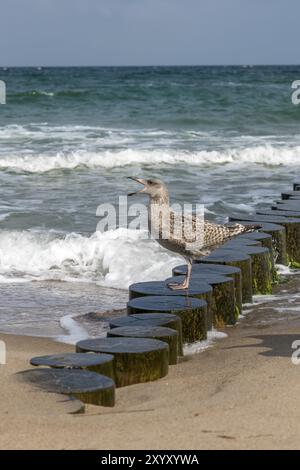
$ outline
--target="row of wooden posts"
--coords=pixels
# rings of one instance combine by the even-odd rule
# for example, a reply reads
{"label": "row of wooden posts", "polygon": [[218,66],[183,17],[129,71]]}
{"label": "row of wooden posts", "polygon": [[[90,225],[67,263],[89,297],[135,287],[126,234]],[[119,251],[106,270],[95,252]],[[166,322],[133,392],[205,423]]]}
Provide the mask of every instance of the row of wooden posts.
{"label": "row of wooden posts", "polygon": [[300,184],[295,183],[292,191],[282,193],[281,199],[274,202],[272,206],[251,215],[229,217],[229,221],[246,224],[260,223],[261,227],[260,231],[242,235],[228,242],[205,258],[194,263],[189,291],[171,291],[166,285],[171,281],[177,280],[186,273],[187,265],[178,266],[173,269],[173,277],[164,281],[142,282],[131,285],[129,289],[129,301],[127,305],[127,316],[112,319],[106,338],[94,338],[78,342],[75,353],[38,357],[31,359],[31,365],[40,366],[24,372],[27,380],[49,391],[72,395],[87,403],[106,406],[115,405],[115,388],[158,379],[167,375],[169,366],[173,366],[183,354],[183,345],[205,340],[208,331],[236,323],[242,311],[242,305],[251,303],[253,295],[272,294],[273,285],[279,281],[275,263],[297,268],[300,267]]}

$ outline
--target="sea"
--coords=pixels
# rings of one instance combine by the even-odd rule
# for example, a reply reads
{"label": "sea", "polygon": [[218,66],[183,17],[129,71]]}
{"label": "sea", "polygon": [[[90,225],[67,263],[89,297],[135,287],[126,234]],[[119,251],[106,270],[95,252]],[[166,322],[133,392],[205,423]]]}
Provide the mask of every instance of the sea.
{"label": "sea", "polygon": [[129,286],[132,282],[163,279],[170,276],[172,267],[182,263],[182,258],[163,249],[153,240],[146,239],[140,232],[118,224],[105,232],[98,231],[97,207],[105,203],[118,207],[120,197],[138,188],[127,176],[161,178],[169,187],[172,202],[204,204],[206,218],[222,223],[232,214],[246,214],[269,205],[300,176],[300,106],[292,103],[292,83],[300,78],[300,66],[244,66],[189,67],[152,67],[0,68],[0,80],[6,81],[6,105],[0,105],[0,332],[50,337],[71,343],[92,334],[101,335],[107,326],[105,322],[87,322],[91,312],[97,312],[105,318],[126,306]]}

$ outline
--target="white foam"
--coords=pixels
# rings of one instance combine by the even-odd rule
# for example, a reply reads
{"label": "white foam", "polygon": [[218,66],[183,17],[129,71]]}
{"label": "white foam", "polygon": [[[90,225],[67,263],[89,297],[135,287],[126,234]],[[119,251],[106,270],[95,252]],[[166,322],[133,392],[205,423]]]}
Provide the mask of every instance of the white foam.
{"label": "white foam", "polygon": [[287,276],[294,275],[299,275],[300,273],[300,269],[295,269],[291,268],[288,266],[283,265],[279,264],[276,264],[276,269],[277,267],[278,274]]}
{"label": "white foam", "polygon": [[273,310],[279,312],[279,313],[292,312],[299,313],[300,311],[300,306],[298,307],[273,307]]}
{"label": "white foam", "polygon": [[255,309],[251,308],[253,309],[249,308],[245,309],[244,308],[245,305],[244,304],[242,311],[242,313],[240,313],[239,318],[236,324],[239,324],[241,320],[242,320]]}
{"label": "white foam", "polygon": [[171,254],[162,248],[153,240],[145,240],[141,231],[120,228],[102,233],[97,231],[89,237],[74,233],[63,236],[54,232],[20,231],[0,231],[0,282],[14,282],[14,279],[78,281],[93,282],[105,286],[126,289],[133,282],[148,280],[160,280],[170,276],[173,267],[183,262],[182,258]]}
{"label": "white foam", "polygon": [[206,340],[197,342],[190,344],[184,346],[184,354],[185,356],[200,353],[213,346],[216,340],[225,338],[228,336],[226,333],[213,329],[213,330],[208,332],[207,334],[207,338]]}
{"label": "white foam", "polygon": [[[224,164],[236,166],[254,164],[278,166],[284,164],[288,166],[300,166],[299,160],[300,154],[300,135],[255,136],[247,135],[240,136],[219,132],[201,132],[193,130],[185,130],[177,131],[154,129],[124,129],[77,125],[53,126],[46,123],[32,123],[25,126],[17,125],[0,126],[0,169],[19,172],[43,173],[57,169],[74,169],[81,166],[92,168],[100,167],[108,169],[133,165],[170,165],[185,164],[204,167],[210,165],[219,166]],[[53,96],[51,92],[39,90],[35,93]],[[46,139],[48,147],[43,147],[43,154],[40,154],[41,144]],[[181,150],[187,141],[190,151]]]}
{"label": "white foam", "polygon": [[204,150],[196,152],[187,152],[176,150],[168,150],[164,149],[156,150],[135,149],[129,148],[125,150],[103,150],[99,151],[79,150],[68,152],[60,152],[52,155],[48,154],[41,155],[31,154],[22,155],[18,154],[3,155],[0,160],[0,170],[21,171],[32,173],[41,173],[61,169],[74,169],[80,167],[94,168],[98,167],[110,169],[132,165],[170,165],[185,164],[199,166],[231,164],[235,166],[254,164],[258,164],[278,166],[283,164],[295,166],[299,166],[300,152],[300,146],[277,148],[271,145],[264,145],[264,146],[230,149],[219,151],[210,151]]}
{"label": "white foam", "polygon": [[11,275],[13,276],[1,275],[0,273],[0,284],[23,283],[29,282],[28,281],[28,280],[24,278],[15,276]]}
{"label": "white foam", "polygon": [[60,335],[55,339],[59,342],[70,344],[75,344],[79,341],[90,338],[88,332],[80,325],[78,323],[72,315],[66,315],[60,319],[60,326],[69,333],[66,335]]}
{"label": "white foam", "polygon": [[[254,295],[253,298],[253,304],[256,305],[260,305],[269,302],[276,302],[281,300],[285,300],[287,296],[285,295],[277,295],[273,294],[271,295]],[[246,307],[253,306],[252,304],[245,304]]]}
{"label": "white foam", "polygon": [[49,92],[41,90],[34,90],[32,93],[32,95],[37,96],[43,96],[54,97],[54,92]]}

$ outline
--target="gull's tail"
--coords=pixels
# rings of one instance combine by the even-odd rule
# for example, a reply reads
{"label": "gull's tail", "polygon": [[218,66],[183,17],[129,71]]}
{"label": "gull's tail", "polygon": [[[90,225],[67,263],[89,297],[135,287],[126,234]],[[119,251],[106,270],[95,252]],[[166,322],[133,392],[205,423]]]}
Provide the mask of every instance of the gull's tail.
{"label": "gull's tail", "polygon": [[247,233],[251,233],[262,228],[262,225],[258,224],[245,225],[237,223],[235,224],[227,225],[227,227],[229,231],[229,237],[235,237],[235,236]]}
{"label": "gull's tail", "polygon": [[202,247],[200,247],[201,252],[207,251],[211,251],[223,245],[228,241],[242,234],[249,233],[253,232],[262,228],[261,224],[250,224],[244,225],[240,223],[236,223],[223,225],[214,224],[206,221],[205,226],[204,235],[204,243]]}

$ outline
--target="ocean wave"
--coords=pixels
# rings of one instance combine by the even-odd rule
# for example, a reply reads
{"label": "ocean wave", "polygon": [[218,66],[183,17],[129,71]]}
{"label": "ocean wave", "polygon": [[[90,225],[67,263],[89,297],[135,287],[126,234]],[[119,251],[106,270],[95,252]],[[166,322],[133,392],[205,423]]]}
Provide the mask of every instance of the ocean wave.
{"label": "ocean wave", "polygon": [[[63,134],[67,136],[74,133],[86,137],[91,133],[94,135],[101,135],[114,136],[119,135],[139,138],[150,137],[157,137],[176,138],[176,136],[185,137],[191,139],[208,138],[210,137],[215,139],[222,136],[217,131],[213,131],[185,130],[167,130],[151,128],[128,128],[107,127],[87,125],[73,125],[69,124],[63,125],[50,125],[46,122],[42,123],[34,123],[34,122],[27,125],[11,124],[4,126],[0,126],[0,138],[10,137],[27,138],[29,135],[33,140],[35,137],[39,139],[41,135],[51,136],[55,137]],[[253,136],[241,136],[242,139],[248,138],[253,139]],[[265,136],[269,138],[273,136]]]}
{"label": "ocean wave", "polygon": [[49,92],[41,90],[35,90],[31,92],[31,95],[36,96],[43,96],[54,97],[55,93],[53,92]]}
{"label": "ocean wave", "polygon": [[10,99],[24,99],[28,100],[41,97],[53,97],[55,96],[55,92],[53,92],[42,90],[31,90],[29,91],[28,91],[13,93],[10,95]]}
{"label": "ocean wave", "polygon": [[59,137],[67,140],[75,137],[86,141],[87,139],[94,143],[96,139],[103,137],[106,138],[110,137],[112,145],[116,139],[119,140],[120,137],[134,141],[138,146],[149,140],[153,146],[153,142],[157,146],[157,139],[159,139],[159,143],[163,142],[167,144],[178,141],[182,143],[201,143],[206,142],[215,145],[220,145],[225,143],[228,147],[234,148],[250,146],[271,144],[269,145],[292,142],[300,145],[300,135],[292,134],[293,135],[280,134],[250,135],[238,134],[235,132],[225,132],[220,129],[216,130],[182,129],[138,128],[130,128],[106,127],[94,125],[64,124],[66,125],[51,125],[46,122],[32,123],[26,125],[12,124],[0,126],[0,141],[8,139],[16,139],[20,141],[23,139],[26,143],[29,137],[33,144],[35,141],[39,142],[42,137],[55,141]]}
{"label": "ocean wave", "polygon": [[79,167],[112,169],[119,167],[124,167],[133,165],[146,166],[172,165],[185,164],[197,166],[202,166],[231,164],[237,166],[253,164],[268,166],[279,166],[283,165],[292,166],[300,166],[300,146],[288,147],[278,147],[270,145],[263,146],[250,147],[215,151],[210,151],[204,150],[196,152],[187,152],[175,150],[145,150],[131,149],[115,151],[108,150],[99,152],[92,152],[81,150],[68,153],[61,152],[54,155],[13,155],[3,156],[0,160],[0,170],[16,172],[42,173],[55,170],[75,169]]}
{"label": "ocean wave", "polygon": [[28,100],[37,98],[42,97],[49,97],[72,98],[85,97],[88,95],[95,94],[95,91],[91,91],[84,89],[76,89],[62,90],[50,91],[38,89],[29,90],[20,92],[15,92],[10,94],[10,99],[18,100],[19,99],[24,99]]}
{"label": "ocean wave", "polygon": [[105,232],[106,233],[96,232],[89,237],[74,233],[62,236],[52,231],[48,232],[26,231],[0,231],[0,283],[23,279],[28,281],[37,280],[56,280],[73,282],[80,281],[97,283],[104,286],[125,289],[133,282],[148,280],[159,280],[169,277],[174,266],[182,263],[182,258],[170,254],[164,250],[153,240],[146,240],[142,232],[123,228]]}

